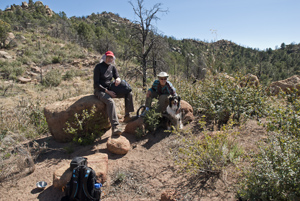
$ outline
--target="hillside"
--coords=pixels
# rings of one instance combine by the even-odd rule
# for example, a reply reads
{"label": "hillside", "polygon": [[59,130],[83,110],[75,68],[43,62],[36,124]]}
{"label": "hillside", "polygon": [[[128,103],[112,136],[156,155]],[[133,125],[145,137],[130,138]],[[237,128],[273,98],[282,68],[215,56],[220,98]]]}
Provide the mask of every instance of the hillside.
{"label": "hillside", "polygon": [[[254,74],[260,79],[263,84],[267,85],[272,81],[282,80],[299,73],[300,59],[300,44],[278,44],[278,48],[274,50],[270,48],[263,51],[240,46],[229,41],[223,40],[211,42],[207,42],[191,39],[178,40],[171,37],[158,35],[154,30],[148,30],[154,34],[157,43],[150,52],[147,59],[147,67],[148,75],[152,75],[154,71],[167,71],[172,74],[181,75],[195,79],[201,79],[203,70],[206,69],[212,72],[234,74],[238,72],[244,75],[248,73]],[[13,31],[16,36],[18,32],[27,33],[35,37],[46,36],[77,44],[91,52],[96,52],[101,55],[109,49],[116,53],[117,57],[121,59],[123,65],[138,66],[141,61],[138,55],[141,47],[138,43],[139,37],[133,37],[136,36],[135,30],[137,25],[111,12],[95,13],[85,17],[77,17],[67,18],[64,12],[56,13],[51,10],[48,6],[39,1],[35,3],[32,0],[31,3],[24,5],[13,5],[5,11],[0,11],[0,19],[2,23],[4,34],[9,30]],[[12,41],[4,46],[6,38],[0,37],[3,43],[2,47],[7,48],[14,47],[15,43]],[[64,62],[58,59],[51,62]],[[66,57],[61,52],[61,57]],[[24,64],[24,59],[20,61]]]}

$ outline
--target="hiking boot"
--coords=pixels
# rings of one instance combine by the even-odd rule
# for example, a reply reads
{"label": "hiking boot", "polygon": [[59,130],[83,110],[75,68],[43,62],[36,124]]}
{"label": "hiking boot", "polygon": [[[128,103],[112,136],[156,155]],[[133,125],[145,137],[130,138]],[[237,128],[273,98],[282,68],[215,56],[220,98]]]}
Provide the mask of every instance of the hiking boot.
{"label": "hiking boot", "polygon": [[133,120],[132,119],[130,116],[130,115],[125,115],[123,122],[126,123],[127,123]]}
{"label": "hiking boot", "polygon": [[119,126],[113,126],[112,129],[112,136],[120,136],[122,134],[122,130],[117,127]]}

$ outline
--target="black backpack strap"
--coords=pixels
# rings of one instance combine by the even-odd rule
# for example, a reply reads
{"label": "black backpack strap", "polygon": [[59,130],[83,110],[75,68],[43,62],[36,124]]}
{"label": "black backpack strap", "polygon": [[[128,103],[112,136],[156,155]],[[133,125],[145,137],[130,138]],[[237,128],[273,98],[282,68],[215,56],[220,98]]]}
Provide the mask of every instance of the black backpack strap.
{"label": "black backpack strap", "polygon": [[141,112],[141,114],[145,111],[146,107],[147,106],[144,105],[140,106],[140,107],[137,111],[137,117],[141,116],[140,115],[140,110]]}
{"label": "black backpack strap", "polygon": [[95,173],[94,170],[89,167],[86,167],[85,172],[84,178],[83,181],[83,190],[87,198],[93,201],[97,201],[97,199],[91,196],[88,190],[87,184],[89,175],[92,174],[93,174],[94,177]]}
{"label": "black backpack strap", "polygon": [[73,198],[74,200],[78,192],[78,183],[79,171],[78,167],[76,168],[74,168],[72,175],[72,186],[70,198],[72,200]]}

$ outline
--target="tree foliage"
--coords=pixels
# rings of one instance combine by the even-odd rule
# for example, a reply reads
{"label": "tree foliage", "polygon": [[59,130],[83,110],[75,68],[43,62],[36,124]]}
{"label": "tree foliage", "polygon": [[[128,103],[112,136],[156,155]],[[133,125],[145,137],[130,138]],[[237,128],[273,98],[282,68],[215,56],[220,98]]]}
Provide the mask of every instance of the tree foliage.
{"label": "tree foliage", "polygon": [[11,28],[10,24],[7,23],[1,20],[0,21],[0,47],[5,46],[5,41],[7,37],[9,32],[10,32]]}

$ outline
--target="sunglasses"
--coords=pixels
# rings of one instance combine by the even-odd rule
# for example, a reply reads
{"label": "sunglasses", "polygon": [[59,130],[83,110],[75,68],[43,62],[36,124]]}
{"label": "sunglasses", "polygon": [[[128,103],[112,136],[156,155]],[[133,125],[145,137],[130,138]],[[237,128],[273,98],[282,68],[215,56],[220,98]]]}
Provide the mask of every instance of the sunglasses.
{"label": "sunglasses", "polygon": [[167,78],[158,78],[161,80],[167,80]]}

